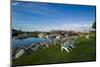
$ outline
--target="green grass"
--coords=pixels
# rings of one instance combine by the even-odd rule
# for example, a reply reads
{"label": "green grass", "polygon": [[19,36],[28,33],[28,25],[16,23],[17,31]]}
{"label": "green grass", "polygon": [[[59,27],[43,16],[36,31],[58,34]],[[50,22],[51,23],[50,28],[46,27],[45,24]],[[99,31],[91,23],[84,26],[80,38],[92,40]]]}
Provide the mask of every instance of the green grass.
{"label": "green grass", "polygon": [[31,53],[33,54],[27,55],[25,54],[19,58],[15,60],[12,61],[13,65],[25,65],[29,64],[27,65],[32,64],[41,64],[56,63],[61,63],[65,62],[63,63],[68,62],[77,62],[81,61],[79,62],[86,61],[95,61],[96,59],[96,42],[95,38],[96,40],[95,33],[90,33],[91,37],[90,35],[90,39],[87,39],[83,36],[79,38],[76,42],[77,48],[75,48],[69,53],[65,51],[61,51],[61,49],[60,44],[59,44],[52,46],[48,47],[50,48],[43,49],[39,49],[38,51]]}

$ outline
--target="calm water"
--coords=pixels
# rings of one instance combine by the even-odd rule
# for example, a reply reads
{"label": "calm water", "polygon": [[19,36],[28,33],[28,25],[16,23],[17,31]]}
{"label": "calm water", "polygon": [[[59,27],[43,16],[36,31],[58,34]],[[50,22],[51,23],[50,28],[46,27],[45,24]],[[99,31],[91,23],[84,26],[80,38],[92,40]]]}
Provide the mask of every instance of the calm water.
{"label": "calm water", "polygon": [[40,38],[35,38],[31,37],[31,38],[18,39],[12,39],[12,48],[20,47],[24,46],[28,46],[32,44],[33,43],[45,42],[49,42],[49,40],[48,39]]}

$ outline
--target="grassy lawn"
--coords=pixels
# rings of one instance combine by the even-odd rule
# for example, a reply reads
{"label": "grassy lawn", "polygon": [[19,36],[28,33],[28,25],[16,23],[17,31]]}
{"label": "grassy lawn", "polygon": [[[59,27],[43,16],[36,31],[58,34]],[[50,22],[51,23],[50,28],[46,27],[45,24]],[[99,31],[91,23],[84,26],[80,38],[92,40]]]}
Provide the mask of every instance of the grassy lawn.
{"label": "grassy lawn", "polygon": [[77,62],[82,61],[80,62],[85,61],[95,61],[96,59],[96,40],[95,40],[96,38],[95,33],[90,33],[90,39],[87,39],[83,36],[79,38],[76,42],[77,48],[75,48],[70,52],[69,53],[65,51],[61,51],[61,47],[60,44],[55,45],[48,47],[50,48],[43,49],[39,49],[38,51],[31,53],[33,54],[28,55],[24,54],[24,55],[15,60],[13,60],[13,65],[25,65],[29,64],[27,65],[32,64],[41,64],[56,63],[71,62]]}

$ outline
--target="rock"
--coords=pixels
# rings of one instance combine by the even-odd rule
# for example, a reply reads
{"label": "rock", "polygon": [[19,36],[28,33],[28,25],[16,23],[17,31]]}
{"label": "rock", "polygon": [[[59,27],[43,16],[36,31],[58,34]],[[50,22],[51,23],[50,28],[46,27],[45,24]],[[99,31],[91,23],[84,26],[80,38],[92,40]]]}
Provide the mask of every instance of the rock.
{"label": "rock", "polygon": [[15,59],[19,58],[20,56],[24,54],[25,50],[23,49],[22,49],[15,55]]}

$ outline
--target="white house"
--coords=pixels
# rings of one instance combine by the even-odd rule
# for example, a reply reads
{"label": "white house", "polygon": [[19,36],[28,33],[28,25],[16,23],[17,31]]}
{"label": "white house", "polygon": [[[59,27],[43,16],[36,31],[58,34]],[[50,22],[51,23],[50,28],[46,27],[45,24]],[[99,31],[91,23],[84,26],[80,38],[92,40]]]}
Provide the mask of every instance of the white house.
{"label": "white house", "polygon": [[39,36],[39,38],[44,38],[45,36],[45,34],[44,33],[40,33]]}

